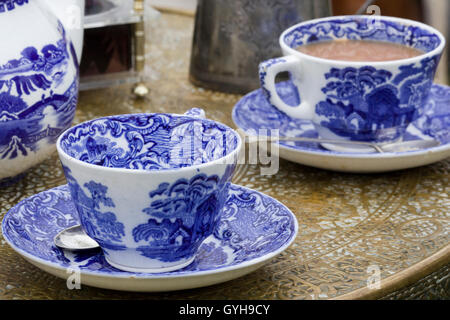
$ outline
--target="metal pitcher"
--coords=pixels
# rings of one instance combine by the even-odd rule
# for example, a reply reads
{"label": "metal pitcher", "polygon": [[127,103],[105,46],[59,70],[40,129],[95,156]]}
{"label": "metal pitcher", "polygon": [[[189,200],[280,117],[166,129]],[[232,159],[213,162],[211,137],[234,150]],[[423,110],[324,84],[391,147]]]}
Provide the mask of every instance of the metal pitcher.
{"label": "metal pitcher", "polygon": [[331,4],[329,0],[198,0],[190,68],[190,80],[196,85],[215,90],[236,93],[246,93],[259,87],[258,72],[258,64],[262,61],[282,55],[277,39],[283,31],[294,24],[307,20],[331,15]]}

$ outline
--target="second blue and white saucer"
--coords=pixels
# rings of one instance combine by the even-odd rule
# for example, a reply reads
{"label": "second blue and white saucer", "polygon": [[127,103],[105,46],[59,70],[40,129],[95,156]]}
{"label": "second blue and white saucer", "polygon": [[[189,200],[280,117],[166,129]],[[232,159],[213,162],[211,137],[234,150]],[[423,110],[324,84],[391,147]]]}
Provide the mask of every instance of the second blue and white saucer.
{"label": "second blue and white saucer", "polygon": [[181,270],[158,274],[125,272],[112,267],[107,263],[101,250],[76,253],[59,249],[53,243],[54,236],[65,228],[78,224],[75,208],[67,185],[42,192],[24,200],[11,209],[5,216],[2,222],[3,237],[14,250],[37,267],[53,275],[66,279],[75,271],[79,272],[81,285],[86,285],[116,290],[150,292],[169,291],[201,287],[223,282],[240,277],[257,269],[288,248],[295,239],[298,229],[297,220],[291,211],[277,200],[256,191],[235,185],[231,185],[228,199],[222,213],[219,225],[216,230],[201,246],[193,263]]}
{"label": "second blue and white saucer", "polygon": [[[316,143],[294,142],[279,142],[279,149],[280,157],[297,163],[318,168],[344,172],[365,173],[385,172],[423,166],[443,160],[450,156],[450,87],[441,85],[433,85],[429,99],[425,107],[423,116],[410,125],[404,138],[405,141],[419,139],[434,138],[441,142],[440,146],[418,151],[386,153],[382,154],[374,153],[354,153],[330,151]],[[246,95],[235,105],[232,115],[235,125],[244,132],[255,133],[262,129],[269,130],[278,129],[281,136],[317,138],[318,134],[313,125],[310,121],[293,119],[274,107],[268,101],[260,88]],[[277,90],[281,98],[289,104],[294,105],[298,104],[299,98],[297,91],[290,81],[277,83]]]}

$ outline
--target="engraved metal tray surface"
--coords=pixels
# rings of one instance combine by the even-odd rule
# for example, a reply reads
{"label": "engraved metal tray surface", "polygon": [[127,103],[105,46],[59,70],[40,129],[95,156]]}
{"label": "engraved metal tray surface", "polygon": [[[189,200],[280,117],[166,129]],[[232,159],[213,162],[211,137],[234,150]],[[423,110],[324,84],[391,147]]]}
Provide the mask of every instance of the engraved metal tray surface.
{"label": "engraved metal tray surface", "polygon": [[[240,165],[233,182],[266,193],[282,202],[293,211],[299,221],[299,234],[293,245],[282,254],[260,269],[242,278],[206,288],[166,293],[132,293],[100,289],[81,285],[81,289],[69,290],[65,281],[44,272],[30,264],[13,251],[0,235],[0,299],[266,299],[366,299],[370,298],[401,299],[450,299],[449,267],[450,263],[450,214],[449,181],[450,159],[430,166],[392,173],[368,175],[343,174],[316,169],[281,160],[279,174],[261,177],[259,165]],[[147,65],[150,93],[145,99],[137,99],[131,93],[130,85],[81,93],[75,121],[79,122],[105,115],[144,112],[167,112],[182,113],[192,107],[204,107],[208,117],[232,126],[231,110],[241,96],[208,91],[194,86],[188,82],[189,54],[194,21],[192,17],[164,13],[159,23],[160,29],[149,35]],[[56,155],[29,171],[21,181],[0,191],[0,218],[19,201],[34,194],[66,183],[58,158]]]}

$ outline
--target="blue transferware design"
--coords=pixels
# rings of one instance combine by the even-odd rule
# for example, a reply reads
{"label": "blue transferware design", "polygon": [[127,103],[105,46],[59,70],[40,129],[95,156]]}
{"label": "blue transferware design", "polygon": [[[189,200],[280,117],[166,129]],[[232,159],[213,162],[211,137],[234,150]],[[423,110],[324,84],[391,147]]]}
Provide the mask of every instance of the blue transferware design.
{"label": "blue transferware design", "polygon": [[103,247],[112,250],[124,250],[125,246],[121,244],[122,240],[125,235],[124,229],[124,225],[118,221],[116,215],[110,211],[102,212],[102,208],[113,210],[115,207],[113,200],[107,195],[108,187],[94,181],[90,181],[82,187],[78,183],[72,176],[71,171],[68,167],[63,166],[63,168],[77,211],[81,223],[85,231],[90,237],[94,239]]}
{"label": "blue transferware design", "polygon": [[136,226],[133,230],[133,238],[136,243],[146,243],[137,248],[143,256],[153,259],[170,262],[189,258],[193,256],[202,242],[214,231],[220,216],[220,210],[223,206],[228,195],[229,181],[236,165],[228,165],[225,174],[221,177],[216,175],[210,176],[199,174],[189,179],[180,179],[173,184],[165,183],[160,184],[158,189],[148,193],[151,200],[150,206],[142,211],[151,217],[147,223]]}
{"label": "blue transferware design", "polygon": [[[18,155],[27,156],[30,152],[37,151],[40,140],[46,140],[53,145],[60,133],[68,128],[73,120],[77,99],[78,82],[76,78],[72,84],[63,94],[57,94],[59,84],[66,75],[65,66],[69,63],[71,58],[67,49],[68,45],[65,36],[56,44],[50,44],[44,47],[39,51],[33,47],[24,48],[22,55],[19,59],[9,61],[0,67],[0,159],[15,159]],[[33,100],[36,93],[41,93],[40,99]]]}
{"label": "blue transferware design", "polygon": [[54,246],[53,241],[54,236],[64,229],[79,223],[75,206],[71,198],[68,186],[61,186],[41,193],[24,200],[11,209],[5,216],[2,225],[3,238],[20,254],[34,261],[45,264],[57,269],[78,268],[82,274],[96,275],[110,277],[111,281],[119,277],[135,277],[143,279],[199,276],[203,274],[218,273],[240,268],[264,261],[286,249],[289,244],[294,240],[297,232],[297,223],[295,218],[288,208],[272,198],[258,192],[232,184],[217,230],[202,243],[193,263],[180,270],[159,274],[125,272],[108,265],[101,250],[96,250],[79,253],[61,250]]}
{"label": "blue transferware design", "polygon": [[139,114],[107,117],[90,121],[72,128],[65,133],[61,142],[62,150],[72,157],[85,162],[105,167],[148,170],[164,170],[181,168],[210,162],[221,158],[235,150],[238,146],[238,138],[230,128],[210,120],[198,118],[198,114],[193,116],[166,114]]}
{"label": "blue transferware design", "polygon": [[424,109],[424,114],[415,123],[415,127],[419,129],[423,136],[433,137],[444,144],[450,144],[450,90],[448,86],[438,85],[434,85],[431,90],[431,95],[428,103]]}
{"label": "blue transferware design", "polygon": [[[280,41],[285,57],[268,60],[260,64],[260,74],[261,86],[265,95],[273,105],[291,117],[313,121],[321,138],[378,142],[392,142],[401,138],[407,126],[423,113],[422,107],[426,102],[441,55],[445,41],[438,32],[419,23],[411,21],[386,17],[354,16],[345,16],[314,20],[294,26],[282,34]],[[380,41],[399,44],[421,50],[424,54],[413,58],[400,60],[369,63],[348,61],[348,62],[320,59],[299,53],[296,49],[302,45],[341,39]],[[291,75],[291,79],[296,86],[303,103],[296,105],[289,105],[279,100],[275,93],[274,80],[276,73],[287,70]]]}
{"label": "blue transferware design", "polygon": [[[253,134],[258,133],[259,129],[270,130],[279,130],[279,135],[297,137],[318,138],[318,134],[312,122],[308,120],[295,119],[288,116],[270,104],[263,93],[262,89],[258,89],[248,94],[237,103],[233,110],[233,119],[238,128]],[[407,141],[419,139],[434,138],[441,142],[442,146],[436,148],[440,148],[450,145],[450,89],[448,86],[436,85],[432,85],[429,97],[422,109],[422,115],[407,127],[403,140]],[[302,152],[307,152],[318,153],[326,155],[338,155],[344,153],[327,150],[317,143],[303,142],[288,142],[284,141],[279,144],[286,148]],[[277,83],[277,91],[281,98],[288,104],[296,105],[300,102],[296,87],[291,81]],[[407,152],[399,152],[395,154],[404,154]]]}
{"label": "blue transferware design", "polygon": [[[72,203],[72,199],[66,187],[65,189],[59,188],[52,190],[52,192],[46,192],[40,193],[34,196],[27,201],[23,201],[19,206],[11,210],[13,213],[2,221],[2,232],[4,237],[9,237],[14,240],[16,246],[22,248],[31,253],[33,252],[38,253],[38,257],[45,260],[59,260],[63,264],[67,264],[71,261],[63,255],[65,254],[54,246],[48,246],[49,241],[54,241],[49,237],[56,230],[62,230],[73,225],[77,224],[77,217],[72,214],[76,211]],[[71,212],[67,213],[68,204],[70,204]]]}
{"label": "blue transferware design", "polygon": [[[283,213],[280,206],[267,197],[263,197],[251,190],[239,190],[239,192],[231,192],[226,206],[223,211],[220,222],[214,233],[215,237],[221,240],[222,244],[227,246],[233,249],[234,257],[234,263],[242,262],[265,254],[269,254],[272,246],[280,246],[288,241],[293,231],[292,217]],[[246,237],[242,237],[244,230],[251,226],[252,232],[247,233]],[[271,243],[271,246],[267,246],[267,243]],[[290,229],[290,233],[285,231]]]}
{"label": "blue transferware design", "polygon": [[332,68],[325,76],[328,82],[322,89],[327,98],[316,105],[316,114],[327,118],[319,123],[320,125],[329,129],[338,136],[347,137],[351,140],[368,141],[394,141],[402,136],[407,126],[420,116],[420,112],[426,101],[439,60],[439,56],[423,59],[420,67],[416,67],[414,63],[400,68],[400,72],[395,76],[389,71],[368,66],[357,68],[348,67],[343,69]]}
{"label": "blue transferware design", "polygon": [[291,48],[297,48],[298,46],[322,41],[329,41],[337,39],[363,40],[386,41],[412,47],[425,52],[429,52],[437,48],[441,42],[440,38],[434,33],[416,25],[404,24],[394,21],[384,20],[377,17],[372,18],[365,16],[361,18],[351,16],[319,21],[315,23],[309,23],[298,27],[285,34],[283,38],[284,42]]}
{"label": "blue transferware design", "polygon": [[[50,19],[39,6],[37,2],[25,0],[6,1],[2,0],[0,4],[1,21],[17,31],[11,38],[11,45],[0,53],[0,185],[17,180],[16,177],[54,152],[56,140],[60,134],[70,126],[74,117],[78,94],[78,62],[73,45],[60,22]],[[20,22],[22,27],[16,28],[10,24],[17,21],[22,14],[29,17],[31,13],[36,20],[31,22]],[[41,32],[38,36],[33,29],[33,23],[37,24]],[[26,23],[30,23],[30,29],[24,34],[23,27]],[[17,47],[18,42],[22,48],[16,51],[10,49]]]}

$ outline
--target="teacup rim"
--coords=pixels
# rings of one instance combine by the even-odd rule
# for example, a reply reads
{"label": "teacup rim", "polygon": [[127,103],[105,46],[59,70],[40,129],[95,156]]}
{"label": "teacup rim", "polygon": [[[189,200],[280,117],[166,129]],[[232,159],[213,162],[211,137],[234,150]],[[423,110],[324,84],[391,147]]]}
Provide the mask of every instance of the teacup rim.
{"label": "teacup rim", "polygon": [[[334,16],[318,18],[305,21],[294,25],[286,29],[279,37],[279,44],[284,52],[289,52],[290,55],[298,56],[317,62],[339,65],[340,66],[349,66],[360,67],[370,65],[375,67],[414,63],[423,59],[435,56],[442,53],[446,45],[446,39],[440,31],[433,27],[422,22],[409,19],[389,16],[377,16],[375,17],[371,15],[340,15],[338,16]],[[285,43],[284,39],[286,35],[299,27],[318,22],[339,19],[349,19],[347,18],[356,19],[381,19],[387,21],[391,21],[406,24],[417,25],[437,35],[440,40],[440,44],[433,50],[412,58],[394,60],[384,61],[351,61],[328,59],[321,58],[305,54],[291,47]]]}
{"label": "teacup rim", "polygon": [[[235,163],[234,158],[236,155],[236,160],[242,148],[242,139],[238,132],[232,128],[218,121],[188,115],[172,113],[158,113],[144,112],[142,113],[120,114],[101,117],[85,121],[72,126],[61,133],[56,142],[56,147],[59,157],[76,164],[94,170],[127,174],[136,174],[165,175],[190,171],[195,171],[199,169],[220,164],[227,165]],[[66,133],[80,126],[97,121],[124,116],[147,116],[149,115],[166,115],[189,118],[199,121],[205,121],[219,124],[234,134],[237,139],[236,148],[226,155],[212,161],[204,163],[178,168],[174,168],[159,170],[133,169],[123,168],[106,167],[89,163],[75,158],[66,153],[61,146],[61,143]]]}

